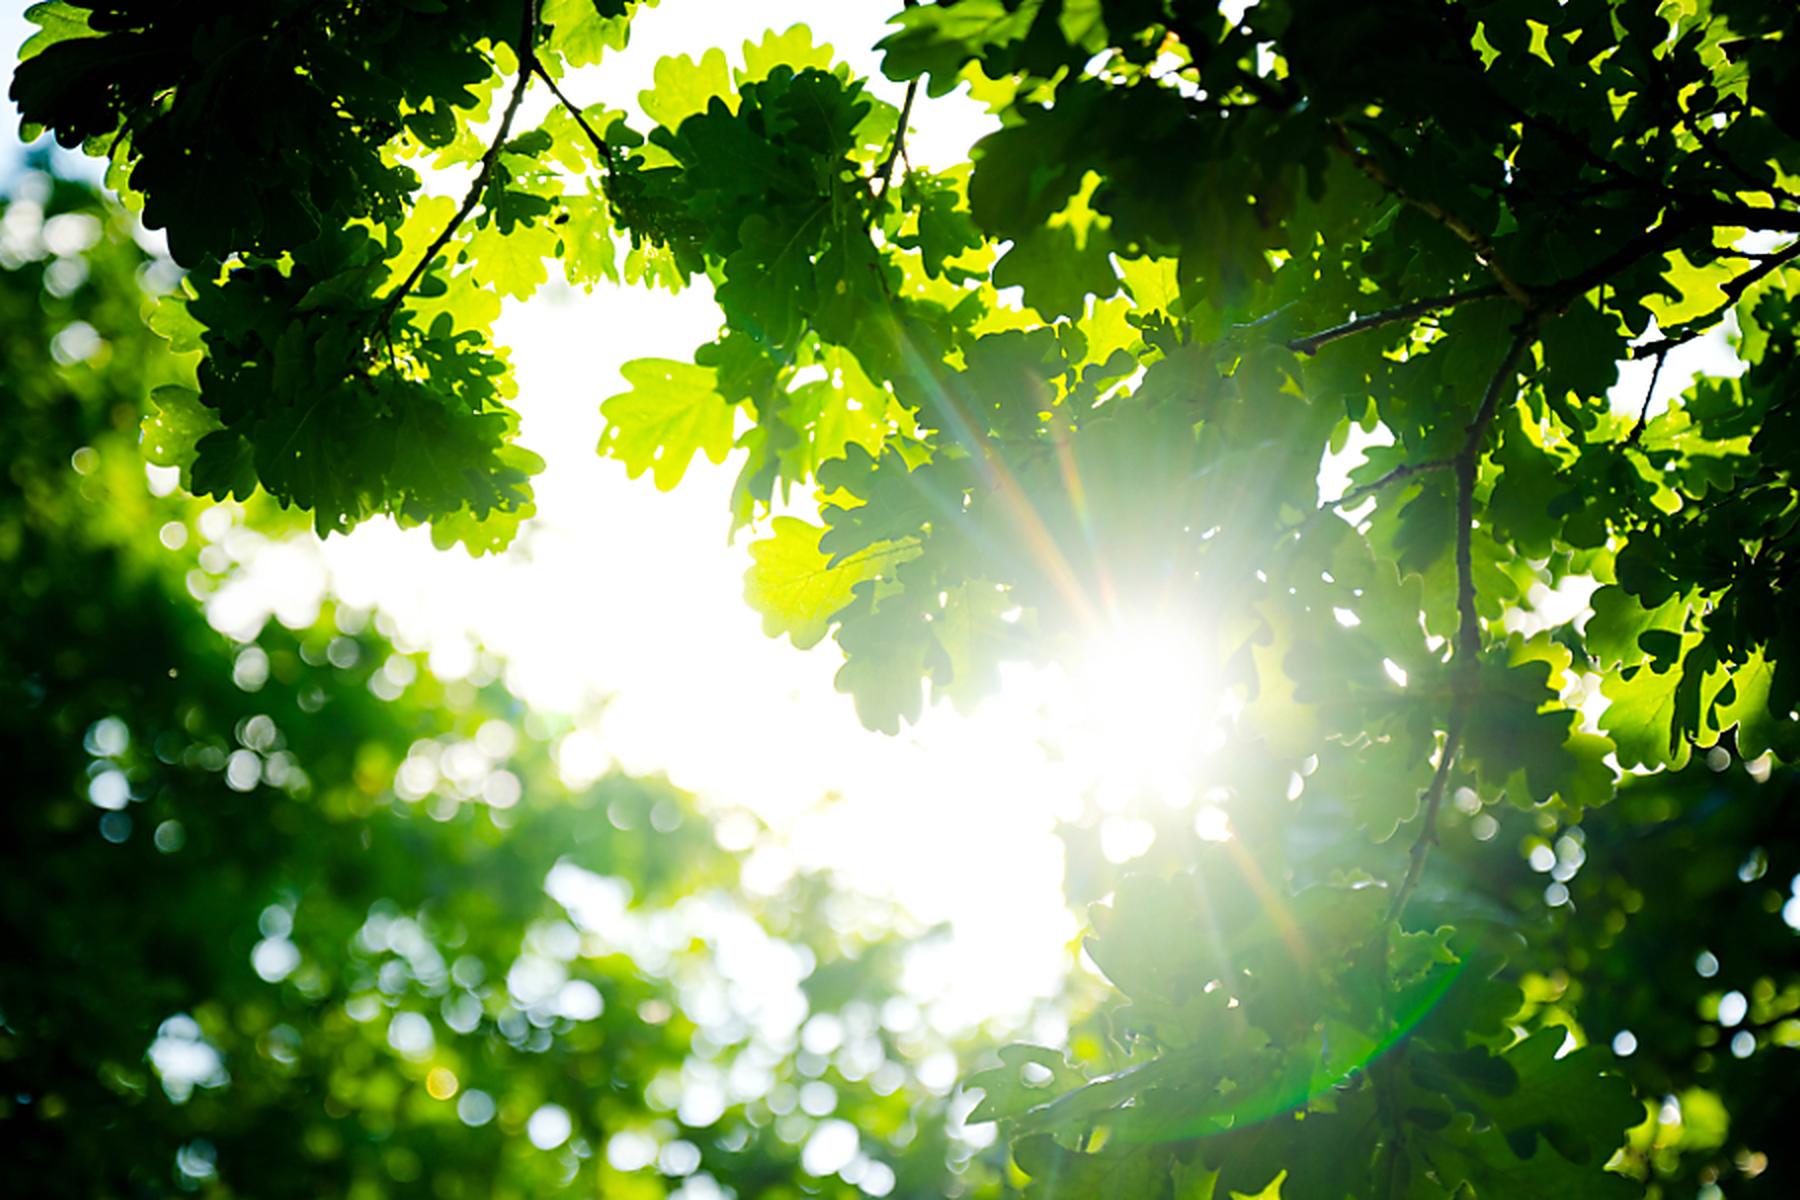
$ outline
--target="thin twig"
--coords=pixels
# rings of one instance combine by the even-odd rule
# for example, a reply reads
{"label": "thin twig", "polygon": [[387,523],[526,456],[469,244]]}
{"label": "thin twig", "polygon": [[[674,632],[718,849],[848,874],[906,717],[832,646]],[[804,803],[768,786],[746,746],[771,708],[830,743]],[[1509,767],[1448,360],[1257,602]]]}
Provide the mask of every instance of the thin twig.
{"label": "thin twig", "polygon": [[1454,459],[1438,459],[1416,464],[1404,463],[1393,468],[1372,482],[1352,488],[1335,499],[1321,502],[1314,515],[1342,508],[1352,507],[1395,482],[1414,476],[1449,469],[1454,465]]}
{"label": "thin twig", "polygon": [[1522,125],[1542,132],[1602,174],[1619,178],[1619,186],[1659,192],[1665,189],[1654,181],[1646,179],[1600,154],[1583,138],[1546,117],[1523,108],[1506,99],[1499,101],[1507,109],[1510,115]]}
{"label": "thin twig", "polygon": [[1704,215],[1721,224],[1740,226],[1750,229],[1780,232],[1800,232],[1800,211],[1790,209],[1708,199],[1692,203],[1698,215]]}
{"label": "thin twig", "polygon": [[1348,157],[1362,173],[1404,203],[1411,205],[1447,229],[1470,247],[1504,293],[1526,309],[1534,308],[1536,302],[1530,291],[1514,278],[1499,259],[1489,238],[1465,220],[1434,202],[1411,194],[1368,153],[1355,147],[1342,121],[1333,121],[1337,149]]}
{"label": "thin twig", "polygon": [[881,184],[879,196],[887,195],[896,163],[903,154],[906,129],[912,113],[918,87],[918,79],[914,78],[908,82],[893,139],[889,151],[878,168],[876,177]]}
{"label": "thin twig", "polygon": [[1626,445],[1636,445],[1644,432],[1649,416],[1649,410],[1655,394],[1656,386],[1668,354],[1671,347],[1664,347],[1656,356],[1644,399],[1636,422],[1625,442]]}
{"label": "thin twig", "polygon": [[1483,445],[1503,397],[1517,394],[1511,385],[1519,359],[1537,336],[1538,314],[1530,314],[1520,326],[1488,384],[1481,403],[1467,429],[1463,445],[1451,463],[1456,475],[1456,559],[1458,621],[1453,659],[1452,704],[1436,769],[1424,796],[1421,828],[1410,850],[1407,870],[1396,890],[1389,909],[1389,922],[1397,921],[1421,877],[1428,853],[1437,840],[1437,818],[1479,682],[1478,666],[1481,638],[1473,565],[1474,497]]}
{"label": "thin twig", "polygon": [[1682,323],[1662,338],[1632,348],[1632,358],[1642,358],[1654,355],[1659,358],[1678,346],[1699,336],[1721,321],[1736,305],[1751,286],[1800,256],[1800,239],[1780,251],[1761,258],[1756,265],[1721,285],[1720,289],[1726,298],[1722,304],[1702,315]]}
{"label": "thin twig", "polygon": [[386,299],[376,317],[376,322],[385,335],[398,308],[438,254],[472,212],[480,200],[501,150],[508,139],[512,123],[526,91],[536,62],[535,43],[538,20],[538,0],[525,0],[521,34],[517,51],[519,59],[518,77],[495,136],[482,158],[476,175],[458,211],[443,231],[439,233],[404,280]]}
{"label": "thin twig", "polygon": [[547,85],[555,98],[565,109],[602,158],[602,164],[609,177],[615,169],[613,149],[585,118],[583,111],[566,96],[538,59],[534,56],[532,69]]}
{"label": "thin twig", "polygon": [[[886,196],[890,188],[894,167],[904,152],[905,135],[917,94],[919,79],[916,77],[908,81],[891,145],[870,183],[872,199]],[[918,0],[904,0],[904,9],[911,9],[917,6]],[[877,178],[881,184],[879,193],[873,192],[874,182]]]}
{"label": "thin twig", "polygon": [[1639,234],[1592,266],[1572,276],[1540,289],[1546,306],[1560,312],[1574,300],[1611,279],[1614,275],[1647,256],[1665,249],[1681,236],[1696,227],[1698,222],[1690,212],[1671,212],[1664,215],[1655,226]]}
{"label": "thin twig", "polygon": [[1474,301],[1501,296],[1503,290],[1496,284],[1412,302],[1367,315],[1287,342],[1287,348],[1299,354],[1313,355],[1324,345],[1361,332]]}
{"label": "thin twig", "polygon": [[1454,464],[1452,459],[1442,459],[1413,464],[1400,464],[1370,483],[1354,487],[1334,499],[1321,502],[1303,518],[1281,529],[1278,536],[1284,538],[1306,528],[1314,521],[1326,514],[1347,507],[1352,507],[1394,483],[1413,476],[1449,469]]}
{"label": "thin twig", "polygon": [[1769,196],[1777,202],[1800,203],[1800,197],[1775,182],[1759,180],[1733,157],[1718,140],[1710,123],[1713,113],[1693,113],[1682,104],[1680,92],[1674,91],[1673,102],[1678,116],[1677,125],[1686,124],[1706,154],[1729,173],[1754,190]]}
{"label": "thin twig", "polygon": [[1705,151],[1727,171],[1751,189],[1766,195],[1778,202],[1800,205],[1800,196],[1774,182],[1759,180],[1728,153],[1704,122],[1709,118],[1703,115],[1689,114],[1684,112],[1690,129]]}

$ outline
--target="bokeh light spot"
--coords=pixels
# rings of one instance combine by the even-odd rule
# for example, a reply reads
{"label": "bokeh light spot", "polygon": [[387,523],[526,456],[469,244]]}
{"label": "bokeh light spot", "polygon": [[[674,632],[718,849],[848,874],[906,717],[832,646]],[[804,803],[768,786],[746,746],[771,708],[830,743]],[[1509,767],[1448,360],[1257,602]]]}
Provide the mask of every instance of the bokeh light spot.
{"label": "bokeh light spot", "polygon": [[566,1109],[557,1104],[545,1104],[534,1111],[528,1119],[526,1129],[527,1137],[536,1148],[547,1151],[557,1148],[567,1141],[572,1131],[572,1121]]}

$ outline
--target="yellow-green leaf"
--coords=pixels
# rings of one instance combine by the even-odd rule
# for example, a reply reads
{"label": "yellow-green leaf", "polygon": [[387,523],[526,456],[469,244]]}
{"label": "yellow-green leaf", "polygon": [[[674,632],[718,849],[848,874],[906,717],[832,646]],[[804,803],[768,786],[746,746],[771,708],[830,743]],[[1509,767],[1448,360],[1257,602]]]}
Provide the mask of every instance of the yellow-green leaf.
{"label": "yellow-green leaf", "polygon": [[795,646],[805,649],[816,644],[828,630],[833,616],[851,602],[855,585],[919,553],[916,544],[883,542],[848,556],[834,565],[818,543],[826,530],[796,518],[778,517],[771,524],[771,536],[750,544],[752,564],[745,576],[745,600],[762,615],[764,633],[771,637],[788,636]]}
{"label": "yellow-green leaf", "polygon": [[747,41],[743,44],[744,69],[735,73],[738,85],[766,79],[776,66],[786,66],[797,74],[807,68],[830,69],[833,62],[833,48],[828,44],[814,44],[811,30],[805,24],[797,24],[782,32],[767,31],[760,43]]}
{"label": "yellow-green leaf", "polygon": [[706,52],[697,62],[685,55],[664,57],[654,67],[654,87],[639,94],[640,105],[650,119],[669,128],[676,128],[686,118],[704,111],[713,98],[720,97],[734,110],[737,102],[723,50],[715,48]]}
{"label": "yellow-green leaf", "polygon": [[620,369],[631,388],[602,402],[601,411],[608,424],[600,443],[600,453],[622,461],[632,479],[649,470],[658,489],[668,491],[679,483],[695,453],[702,452],[714,463],[723,462],[733,443],[734,407],[717,393],[713,369],[666,359],[640,359],[625,363]]}

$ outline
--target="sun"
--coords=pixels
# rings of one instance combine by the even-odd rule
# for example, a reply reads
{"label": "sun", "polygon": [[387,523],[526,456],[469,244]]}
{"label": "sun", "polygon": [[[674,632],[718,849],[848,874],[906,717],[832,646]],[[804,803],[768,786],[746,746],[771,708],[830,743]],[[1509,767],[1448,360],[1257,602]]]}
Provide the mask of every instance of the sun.
{"label": "sun", "polygon": [[1161,614],[1115,619],[1091,637],[1079,650],[1069,670],[1068,712],[1058,739],[1069,764],[1091,781],[1095,803],[1105,812],[1120,812],[1149,803],[1184,808],[1197,803],[1205,782],[1205,762],[1225,745],[1231,705],[1207,631],[1195,621]]}

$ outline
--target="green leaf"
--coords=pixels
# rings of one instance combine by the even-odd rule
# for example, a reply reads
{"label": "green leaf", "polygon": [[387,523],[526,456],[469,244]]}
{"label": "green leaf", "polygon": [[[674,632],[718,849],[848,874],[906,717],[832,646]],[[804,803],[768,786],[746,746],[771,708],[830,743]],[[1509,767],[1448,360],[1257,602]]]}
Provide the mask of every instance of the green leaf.
{"label": "green leaf", "polygon": [[803,24],[795,24],[783,32],[767,31],[760,42],[746,41],[743,45],[744,69],[734,72],[738,86],[767,79],[778,67],[785,67],[797,74],[809,67],[828,72],[835,62],[830,44],[814,44],[811,28]]}
{"label": "green leaf", "polygon": [[1084,1085],[1087,1078],[1069,1065],[1063,1052],[1046,1047],[1015,1042],[997,1050],[1001,1065],[971,1074],[962,1085],[969,1089],[982,1089],[982,1098],[966,1119],[973,1124],[1021,1116],[1034,1108],[1050,1103],[1063,1094]]}
{"label": "green leaf", "polygon": [[1001,0],[964,0],[961,4],[907,6],[891,19],[898,29],[877,45],[884,53],[883,71],[896,80],[929,75],[929,95],[940,96],[956,86],[963,66],[992,46],[1005,44],[1023,37],[1040,7],[1040,0],[1012,3]]}
{"label": "green leaf", "polygon": [[1569,652],[1543,634],[1529,640],[1516,635],[1507,642],[1505,666],[1491,659],[1482,664],[1479,688],[1470,709],[1465,745],[1469,756],[1479,762],[1482,775],[1496,791],[1505,789],[1514,803],[1529,809],[1556,796],[1574,810],[1607,803],[1613,793],[1613,774],[1603,761],[1609,747],[1605,740],[1578,731],[1578,715],[1558,698],[1570,660]]}
{"label": "green leaf", "polygon": [[630,389],[601,402],[601,412],[608,424],[600,443],[600,453],[623,462],[631,479],[650,470],[657,488],[667,491],[679,483],[695,453],[704,453],[713,463],[723,462],[732,445],[736,410],[717,393],[713,370],[665,359],[638,359],[625,363],[620,369]]}
{"label": "green leaf", "polygon": [[1649,665],[1624,668],[1603,680],[1601,691],[1610,702],[1600,719],[1601,728],[1613,739],[1622,766],[1678,767],[1686,763],[1690,750],[1677,722],[1677,692],[1683,673],[1678,664],[1660,672]]}
{"label": "green leaf", "polygon": [[562,203],[565,220],[555,226],[558,242],[555,258],[560,258],[568,283],[590,289],[602,280],[616,284],[621,281],[617,263],[618,253],[608,201],[601,195],[564,196]]}
{"label": "green leaf", "polygon": [[1031,1199],[1072,1196],[1093,1197],[1158,1196],[1166,1189],[1172,1153],[1168,1148],[1154,1145],[1125,1145],[1110,1143],[1096,1153],[1080,1153],[1064,1149],[1047,1135],[1031,1135],[1014,1144],[1013,1155],[1020,1169],[1033,1179],[1024,1194]]}
{"label": "green leaf", "polygon": [[1656,608],[1645,610],[1632,594],[1614,584],[1596,590],[1590,601],[1593,611],[1585,630],[1585,647],[1600,668],[1610,670],[1616,666],[1635,667],[1647,657],[1642,637],[1653,630],[1679,635],[1687,617],[1687,603],[1679,598],[1672,598]]}
{"label": "green leaf", "polygon": [[547,51],[560,56],[569,67],[580,67],[600,62],[608,50],[624,50],[628,42],[630,18],[623,15],[606,17],[594,0],[545,0],[540,12],[540,20],[553,28],[540,53]]}
{"label": "green leaf", "polygon": [[143,419],[141,436],[144,455],[147,460],[159,466],[181,468],[185,479],[194,462],[200,440],[222,427],[218,414],[201,403],[200,395],[192,389],[176,385],[164,385],[151,390],[150,401],[154,411]]}
{"label": "green leaf", "polygon": [[431,523],[431,534],[433,545],[442,551],[459,544],[473,556],[499,553],[508,548],[516,537],[521,524],[535,513],[535,505],[526,504],[509,511],[494,510],[481,517],[467,510],[434,518]]}
{"label": "green leaf", "polygon": [[919,552],[917,545],[878,543],[833,562],[818,546],[825,529],[791,517],[776,517],[771,524],[771,535],[749,544],[752,565],[745,574],[745,601],[763,617],[763,632],[770,637],[788,636],[796,647],[804,649],[816,644],[827,632],[834,616],[851,603],[856,584],[879,576]]}
{"label": "green leaf", "polygon": [[995,266],[994,283],[1000,287],[1020,286],[1026,302],[1047,319],[1082,316],[1089,295],[1104,299],[1117,291],[1118,281],[1109,257],[1110,242],[1101,231],[1090,229],[1085,238],[1068,226],[1054,223],[1040,227],[1016,240]]}
{"label": "green leaf", "polygon": [[24,18],[38,28],[18,50],[18,60],[22,62],[30,59],[51,46],[67,40],[95,36],[88,22],[88,10],[59,0],[31,4],[25,11]]}
{"label": "green leaf", "polygon": [[669,129],[675,129],[687,118],[706,111],[711,101],[718,99],[730,110],[736,109],[736,96],[724,52],[716,48],[704,52],[698,62],[686,55],[669,56],[658,60],[653,73],[654,87],[639,93],[640,107],[651,120]]}
{"label": "green leaf", "polygon": [[1176,264],[1173,260],[1135,257],[1122,257],[1117,263],[1126,289],[1137,309],[1175,314],[1180,311],[1180,290]]}

